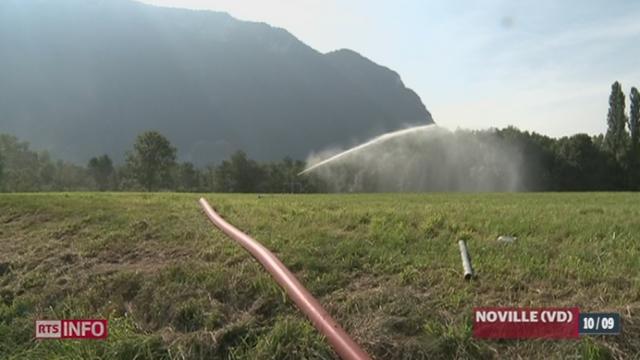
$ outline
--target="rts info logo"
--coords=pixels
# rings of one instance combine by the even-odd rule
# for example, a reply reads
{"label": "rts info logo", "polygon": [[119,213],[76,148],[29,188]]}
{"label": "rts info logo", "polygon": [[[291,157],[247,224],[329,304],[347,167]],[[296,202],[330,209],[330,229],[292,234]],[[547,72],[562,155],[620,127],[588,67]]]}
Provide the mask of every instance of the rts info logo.
{"label": "rts info logo", "polygon": [[106,339],[108,335],[108,322],[106,319],[94,320],[37,320],[35,323],[35,339]]}

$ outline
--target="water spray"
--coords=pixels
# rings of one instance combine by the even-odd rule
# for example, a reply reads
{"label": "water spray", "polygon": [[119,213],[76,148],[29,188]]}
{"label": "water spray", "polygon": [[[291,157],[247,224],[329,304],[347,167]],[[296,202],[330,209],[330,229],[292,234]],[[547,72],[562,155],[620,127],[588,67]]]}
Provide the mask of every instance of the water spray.
{"label": "water spray", "polygon": [[453,131],[434,125],[422,125],[386,133],[354,147],[331,156],[325,153],[310,155],[307,160],[308,167],[298,175],[312,172],[333,192],[413,192],[436,191],[518,191],[524,189],[527,179],[524,175],[529,165],[525,161],[524,149],[498,133],[490,131],[478,132],[460,129]]}
{"label": "water spray", "polygon": [[426,125],[422,126],[418,126],[383,134],[368,141],[352,148],[330,157],[311,166],[302,171],[297,175],[302,175],[310,172],[324,165],[334,162],[351,154],[367,148],[405,135],[434,127],[436,125]]}

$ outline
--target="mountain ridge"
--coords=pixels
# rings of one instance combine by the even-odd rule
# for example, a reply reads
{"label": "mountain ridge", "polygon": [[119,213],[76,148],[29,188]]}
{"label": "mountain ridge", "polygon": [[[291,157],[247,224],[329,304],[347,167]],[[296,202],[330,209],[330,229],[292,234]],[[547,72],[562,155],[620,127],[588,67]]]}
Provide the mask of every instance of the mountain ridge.
{"label": "mountain ridge", "polygon": [[82,163],[92,156],[106,152],[119,162],[139,132],[152,129],[162,132],[178,147],[181,158],[199,164],[216,163],[238,149],[259,160],[273,160],[288,156],[303,159],[311,152],[350,144],[406,125],[433,123],[431,116],[416,93],[405,87],[397,73],[350,50],[343,49],[323,54],[301,41],[287,30],[259,22],[240,21],[223,12],[159,7],[132,1],[62,0],[54,3],[40,0],[5,0],[0,5],[0,54],[0,92],[0,131],[15,135],[32,143],[35,148],[46,149],[67,160]]}

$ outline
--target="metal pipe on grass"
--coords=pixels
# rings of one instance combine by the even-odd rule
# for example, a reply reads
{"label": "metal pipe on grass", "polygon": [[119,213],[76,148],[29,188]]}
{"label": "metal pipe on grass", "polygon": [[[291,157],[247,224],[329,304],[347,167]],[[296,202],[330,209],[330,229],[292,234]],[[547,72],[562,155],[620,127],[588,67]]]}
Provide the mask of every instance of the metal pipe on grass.
{"label": "metal pipe on grass", "polygon": [[465,280],[470,280],[474,275],[473,269],[471,264],[471,260],[469,254],[466,244],[467,243],[463,240],[459,240],[458,244],[459,246],[464,272],[464,276]]}
{"label": "metal pipe on grass", "polygon": [[345,360],[366,360],[371,359],[325,310],[322,306],[271,251],[235,227],[224,220],[221,216],[217,214],[205,199],[201,198],[199,202],[205,213],[212,223],[222,231],[237,242],[257,260],[261,263],[266,270],[272,275],[275,280],[285,291],[289,297],[327,339],[338,355]]}

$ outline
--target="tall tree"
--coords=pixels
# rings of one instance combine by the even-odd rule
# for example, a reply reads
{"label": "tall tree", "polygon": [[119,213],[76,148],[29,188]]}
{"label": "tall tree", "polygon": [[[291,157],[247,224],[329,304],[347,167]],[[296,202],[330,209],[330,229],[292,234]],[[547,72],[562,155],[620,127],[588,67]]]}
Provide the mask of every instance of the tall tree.
{"label": "tall tree", "polygon": [[191,162],[187,162],[180,164],[177,168],[177,189],[181,191],[197,191],[200,187],[200,181],[201,177],[200,172]]}
{"label": "tall tree", "polygon": [[640,125],[640,94],[637,88],[633,87],[632,86],[630,94],[630,105],[629,126],[631,137],[631,150],[634,155],[639,156],[638,152],[640,151],[639,146],[640,141],[639,137]]}
{"label": "tall tree", "polygon": [[114,168],[113,163],[109,156],[105,154],[101,156],[91,158],[88,164],[88,170],[90,174],[101,192],[110,188],[112,184],[114,175]]}
{"label": "tall tree", "polygon": [[626,150],[629,138],[629,135],[626,129],[627,120],[625,112],[625,97],[620,83],[616,81],[613,83],[609,100],[609,108],[607,118],[608,127],[605,139],[605,146],[607,151],[614,155],[618,161],[622,161],[626,154]]}
{"label": "tall tree", "polygon": [[261,185],[264,180],[265,174],[264,170],[258,163],[253,160],[249,159],[243,151],[238,151],[231,156],[229,160],[225,160],[216,170],[216,185],[218,191],[227,192],[235,192],[246,193],[262,191]]}
{"label": "tall tree", "polygon": [[170,186],[172,182],[171,172],[176,165],[176,148],[172,146],[169,140],[157,131],[149,131],[138,136],[134,145],[133,151],[127,154],[127,164],[130,168],[133,175],[140,185],[149,191],[157,190],[161,188],[166,188]]}
{"label": "tall tree", "polygon": [[4,165],[4,161],[1,150],[0,153],[0,191],[4,190],[3,189],[3,177]]}
{"label": "tall tree", "polygon": [[629,119],[630,141],[628,161],[629,163],[628,168],[630,189],[636,190],[640,188],[640,94],[637,88],[633,87],[632,86],[630,94],[630,110]]}
{"label": "tall tree", "polygon": [[45,183],[44,175],[48,175],[50,172],[44,170],[45,168],[49,169],[51,164],[47,163],[48,159],[44,159],[35,152],[29,149],[29,144],[21,141],[14,136],[5,134],[0,134],[0,150],[3,154],[4,172],[4,178],[3,182],[5,190],[11,192],[19,192],[38,191],[43,189],[43,183]]}

